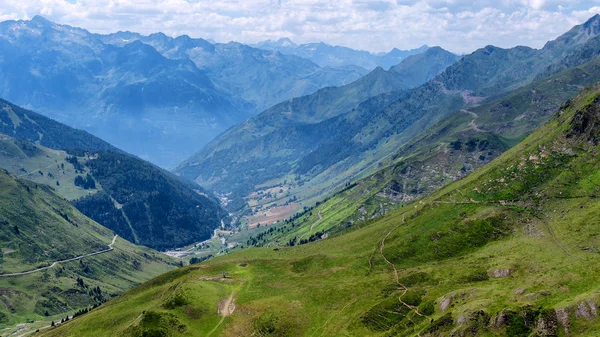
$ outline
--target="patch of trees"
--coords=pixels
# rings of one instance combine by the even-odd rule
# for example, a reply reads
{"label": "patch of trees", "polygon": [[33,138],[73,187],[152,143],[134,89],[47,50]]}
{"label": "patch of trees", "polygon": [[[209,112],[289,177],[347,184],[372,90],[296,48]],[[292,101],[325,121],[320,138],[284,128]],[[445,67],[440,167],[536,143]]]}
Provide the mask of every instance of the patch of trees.
{"label": "patch of trees", "polygon": [[91,308],[89,307],[84,308],[79,310],[73,314],[73,318],[75,318],[83,315],[95,309],[107,301],[108,300],[104,299],[98,303],[94,304]]}
{"label": "patch of trees", "polygon": [[87,190],[90,189],[96,189],[96,185],[95,181],[91,175],[89,174],[88,173],[84,179],[83,177],[78,175],[74,180],[74,184]]}
{"label": "patch of trees", "polygon": [[[104,191],[80,199],[72,203],[87,216],[111,229],[121,236],[133,242],[157,249],[165,249],[184,246],[191,243],[205,240],[210,238],[214,229],[221,224],[221,219],[228,220],[228,214],[220,206],[216,199],[199,194],[194,190],[203,190],[199,186],[175,176],[168,172],[132,156],[113,152],[98,152],[98,159],[90,160],[87,165],[96,181],[102,185]],[[123,207],[117,210],[114,201],[118,202]],[[131,231],[131,227],[135,232],[135,237]]]}
{"label": "patch of trees", "polygon": [[88,295],[93,298],[95,302],[99,302],[101,303],[105,301],[101,288],[99,286],[91,288],[88,292]]}
{"label": "patch of trees", "polygon": [[300,245],[306,244],[307,243],[316,241],[320,239],[325,233],[324,231],[320,231],[316,233],[311,235],[308,239],[302,239],[297,243]]}
{"label": "patch of trees", "polygon": [[202,257],[192,257],[189,262],[191,264],[189,265],[196,264],[197,264],[207,260],[213,257],[213,254]]}
{"label": "patch of trees", "polygon": [[68,162],[72,164],[76,172],[78,171],[83,172],[84,168],[82,164],[78,161],[77,157],[73,156],[68,156],[64,159]]}

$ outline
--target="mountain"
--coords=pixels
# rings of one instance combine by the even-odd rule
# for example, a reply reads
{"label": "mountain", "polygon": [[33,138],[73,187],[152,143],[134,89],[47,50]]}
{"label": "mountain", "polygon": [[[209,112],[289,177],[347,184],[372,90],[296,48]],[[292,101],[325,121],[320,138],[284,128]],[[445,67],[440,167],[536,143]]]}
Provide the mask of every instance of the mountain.
{"label": "mountain", "polygon": [[189,60],[168,60],[152,48],[141,43],[134,43],[121,47],[107,46],[85,30],[52,23],[40,17],[36,17],[30,21],[7,21],[0,23],[0,49],[4,57],[0,62],[1,96],[75,127],[82,128],[142,157],[167,166],[181,154],[185,144],[201,145],[226,127],[249,116],[238,108],[229,96],[216,88],[208,77]]}
{"label": "mountain", "polygon": [[[175,268],[175,261],[164,255],[147,248],[136,246],[114,235],[112,231],[87,218],[56,193],[52,187],[17,178],[0,169],[0,244],[2,251],[0,258],[0,286],[3,295],[0,304],[0,326],[6,326],[33,320],[58,321],[78,310],[99,304],[148,279]],[[98,252],[103,253],[53,265],[53,262],[71,259]],[[30,271],[49,266],[47,269],[24,275],[6,276],[10,274]]]}
{"label": "mountain", "polygon": [[453,113],[420,134],[381,163],[383,167],[363,178],[346,185],[339,191],[318,202],[310,211],[311,215],[294,222],[294,230],[287,232],[274,232],[261,238],[260,244],[288,242],[295,237],[309,237],[321,232],[334,233],[354,224],[378,218],[416,199],[430,194],[451,182],[463,178],[475,170],[489,163],[531,133],[554,115],[561,105],[578,94],[584,88],[600,82],[600,57],[588,62],[523,87],[496,101]]}
{"label": "mountain", "polygon": [[[345,114],[366,100],[363,110],[368,111],[381,109],[401,96],[403,91],[411,88],[429,79],[434,74],[440,73],[448,66],[457,61],[458,57],[440,48],[432,48],[420,56],[409,57],[405,61],[411,66],[401,66],[389,71],[377,68],[367,75],[352,83],[342,87],[324,88],[311,95],[301,97],[281,103],[234,127],[218,137],[189,160],[179,166],[174,172],[195,180],[211,189],[226,193],[232,190],[240,189],[239,193],[248,193],[255,183],[268,181],[291,170],[294,162],[314,151],[317,147],[337,133],[349,134],[347,129],[337,127],[336,123],[344,119]],[[372,100],[368,99],[378,95],[382,96]]]}
{"label": "mountain", "polygon": [[31,21],[3,21],[0,25],[0,96],[74,127],[84,129],[114,144],[118,147],[164,167],[171,167],[188,157],[214,137],[234,124],[244,120],[266,107],[292,97],[310,93],[325,86],[347,84],[367,72],[356,67],[335,68],[322,68],[311,62],[295,56],[286,56],[237,44],[213,45],[206,41],[185,36],[174,39],[158,33],[145,38],[132,32],[106,36],[92,34],[83,29],[53,23],[37,15]]}
{"label": "mountain", "polygon": [[[385,335],[420,336],[596,336],[600,325],[598,289],[598,218],[600,118],[600,84],[563,105],[548,123],[486,166],[430,195],[407,205],[377,220],[365,222],[335,234],[321,233],[309,244],[248,249],[163,275],[90,312],[55,329],[43,330],[41,336],[139,335],[307,336],[318,335],[380,336]],[[274,231],[293,231],[294,221],[273,226]]]}
{"label": "mountain", "polygon": [[[463,57],[426,83],[392,98],[387,94],[367,99],[353,109],[322,121],[303,125],[301,134],[275,119],[261,125],[259,129],[248,128],[244,137],[236,133],[242,126],[234,128],[217,138],[190,160],[177,168],[176,172],[199,182],[205,187],[238,200],[233,206],[259,202],[259,206],[253,209],[253,215],[277,212],[292,202],[297,209],[313,204],[324,196],[340,189],[348,182],[367,175],[383,165],[383,161],[428,128],[456,111],[496,101],[517,89],[536,80],[538,74],[547,73],[548,67],[597,43],[600,37],[591,35],[600,22],[600,18],[596,15],[584,24],[573,28],[567,35],[577,31],[588,38],[574,39],[561,36],[538,51],[524,46],[507,49],[488,46]],[[269,189],[284,190],[272,197],[266,198]],[[249,125],[265,116],[266,112],[241,125]],[[573,66],[586,62],[587,57],[573,62]],[[242,144],[236,143],[236,139],[244,139]]]}
{"label": "mountain", "polygon": [[74,129],[33,112],[19,107],[0,99],[0,134],[5,134],[0,141],[0,166],[14,174],[55,187],[62,196],[69,199],[84,214],[112,230],[121,237],[135,243],[158,249],[178,247],[211,238],[214,229],[229,221],[228,215],[220,206],[218,201],[199,186],[118,149],[84,131]]}
{"label": "mountain", "polygon": [[435,77],[448,67],[460,59],[460,57],[445,50],[440,47],[431,47],[424,52],[406,57],[403,61],[388,69],[392,73],[397,73],[402,80],[406,84],[406,88],[415,88]]}
{"label": "mountain", "polygon": [[293,97],[309,94],[323,87],[346,84],[364,75],[367,71],[359,67],[351,65],[336,67],[320,67],[307,59],[292,55],[284,55],[276,52],[257,49],[240,43],[232,42],[225,44],[212,44],[203,39],[193,39],[186,35],[172,38],[161,33],[144,36],[138,34],[118,32],[113,34],[105,35],[96,35],[99,39],[109,44],[120,46],[126,45],[135,41],[140,41],[153,47],[164,56],[170,59],[193,61],[197,67],[206,73],[218,87],[237,99],[242,99],[248,109],[253,112],[261,111],[277,103]]}
{"label": "mountain", "polygon": [[400,50],[396,48],[387,53],[374,54],[367,51],[357,50],[341,46],[333,46],[322,42],[297,45],[288,38],[283,38],[276,41],[271,40],[263,41],[253,45],[256,48],[275,51],[288,55],[295,55],[309,60],[323,67],[328,67],[357,66],[371,70],[377,67],[381,67],[387,69],[396,65],[409,56],[422,53],[430,47],[424,45],[416,49],[406,50]]}

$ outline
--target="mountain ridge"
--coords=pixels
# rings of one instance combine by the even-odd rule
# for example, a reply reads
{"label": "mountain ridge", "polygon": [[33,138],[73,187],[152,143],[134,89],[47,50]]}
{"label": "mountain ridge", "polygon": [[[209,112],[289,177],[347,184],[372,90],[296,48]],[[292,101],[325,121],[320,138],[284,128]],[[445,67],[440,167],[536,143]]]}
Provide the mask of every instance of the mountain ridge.
{"label": "mountain ridge", "polygon": [[333,66],[356,65],[366,69],[371,70],[379,66],[387,70],[392,66],[396,65],[409,56],[419,54],[426,51],[430,46],[425,45],[409,50],[402,50],[394,48],[388,52],[374,53],[362,50],[356,50],[348,47],[332,45],[322,42],[308,43],[297,45],[288,38],[282,38],[276,41],[268,40],[259,42],[251,45],[261,49],[274,50],[286,54],[295,55],[306,58],[322,66]]}
{"label": "mountain ridge", "polygon": [[[0,152],[0,167],[10,170],[13,174],[27,175],[30,179],[36,179],[50,186],[54,186],[81,211],[92,219],[113,230],[120,236],[134,243],[146,245],[158,249],[173,248],[208,239],[212,236],[213,230],[230,221],[228,214],[219,206],[219,201],[199,186],[118,149],[87,132],[74,129],[36,113],[18,107],[4,100],[0,100],[0,132],[23,142],[14,146],[9,139],[0,141],[0,146],[16,148],[19,157],[11,156],[11,151]],[[40,148],[36,144],[55,150],[65,151],[58,152]],[[85,179],[88,183],[78,183],[78,179]]]}
{"label": "mountain ridge", "polygon": [[[4,297],[0,304],[0,322],[2,326],[36,320],[48,321],[52,319],[57,321],[81,309],[100,304],[144,281],[175,268],[176,262],[170,258],[150,249],[134,245],[113,235],[112,231],[87,218],[61,197],[56,194],[52,187],[17,178],[0,169],[0,216],[1,228],[0,243],[2,247],[0,284]],[[43,267],[47,269],[21,275],[19,273]],[[74,258],[80,256],[85,256],[75,261],[54,262]],[[101,251],[105,253],[86,256]],[[7,276],[13,272],[17,275]]]}

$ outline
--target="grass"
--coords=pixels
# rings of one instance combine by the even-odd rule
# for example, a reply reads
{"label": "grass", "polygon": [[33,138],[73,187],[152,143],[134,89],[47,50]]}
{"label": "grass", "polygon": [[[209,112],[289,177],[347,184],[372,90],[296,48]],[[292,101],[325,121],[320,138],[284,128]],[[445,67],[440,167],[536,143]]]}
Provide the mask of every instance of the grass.
{"label": "grass", "polygon": [[[34,145],[30,143],[22,142],[10,137],[0,138],[0,167],[19,177],[51,186],[62,196],[69,200],[75,200],[90,194],[96,193],[98,190],[86,190],[74,184],[74,180],[77,175],[84,175],[90,171],[86,167],[84,173],[76,173],[73,165],[69,163],[65,160],[68,154],[63,151],[53,150],[39,145]],[[35,146],[35,150],[29,147]],[[99,189],[102,187],[98,185]]]}

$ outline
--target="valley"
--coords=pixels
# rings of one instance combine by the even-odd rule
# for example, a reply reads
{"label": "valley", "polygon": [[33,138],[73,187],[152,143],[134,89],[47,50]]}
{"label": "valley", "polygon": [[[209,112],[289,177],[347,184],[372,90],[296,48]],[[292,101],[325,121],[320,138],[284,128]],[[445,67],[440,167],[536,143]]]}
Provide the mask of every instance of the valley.
{"label": "valley", "polygon": [[[454,4],[369,3],[272,2],[267,4],[178,2],[134,4],[112,2],[99,12],[95,4],[71,0],[32,16],[30,3],[22,3],[23,14],[0,8],[0,68],[0,335],[53,337],[318,336],[494,337],[600,336],[600,13],[588,4]],[[63,14],[77,7],[78,16]],[[404,50],[393,47],[403,41]]]}
{"label": "valley", "polygon": [[[550,334],[596,335],[597,285],[587,275],[596,269],[595,247],[597,239],[595,223],[587,221],[597,210],[597,130],[599,89],[596,85],[565,105],[548,123],[494,161],[465,178],[372,222],[359,225],[315,243],[279,249],[257,248],[244,250],[210,260],[201,265],[187,267],[125,295],[122,301],[108,303],[97,312],[73,321],[44,335],[74,336],[91,330],[96,331],[115,315],[126,318],[117,328],[129,335],[144,331],[170,331],[176,325],[180,335],[209,334],[216,325],[222,335],[242,335],[272,331],[297,335],[340,333],[351,335],[422,334],[437,336],[465,332],[491,335]],[[237,310],[221,324],[222,317],[209,308],[224,300],[231,301],[232,293]],[[127,323],[145,311],[135,328]],[[171,297],[154,297],[167,290]],[[132,301],[142,304],[135,307],[126,304]],[[576,230],[580,235],[569,235]]]}

